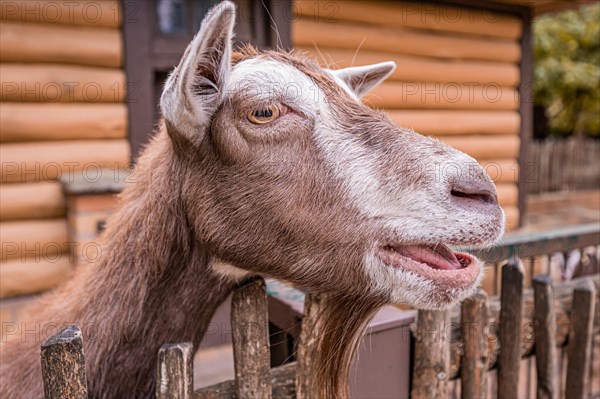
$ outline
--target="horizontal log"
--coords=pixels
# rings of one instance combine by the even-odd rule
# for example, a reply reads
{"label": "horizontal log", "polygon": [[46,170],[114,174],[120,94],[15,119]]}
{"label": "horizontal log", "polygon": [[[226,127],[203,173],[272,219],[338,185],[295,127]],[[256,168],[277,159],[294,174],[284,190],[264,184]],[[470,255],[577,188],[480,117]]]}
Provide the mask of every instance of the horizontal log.
{"label": "horizontal log", "polygon": [[449,32],[513,39],[517,39],[521,36],[522,28],[522,22],[513,16],[474,8],[458,7],[452,7],[441,4],[421,2],[404,2],[374,1],[364,2],[336,0],[336,1],[319,2],[312,0],[296,0],[293,7],[293,11],[296,16],[301,16],[326,23],[334,23],[342,21],[350,21],[377,24],[395,27],[399,26],[438,31],[442,33]]}
{"label": "horizontal log", "polygon": [[[296,397],[295,390],[295,384],[296,362],[293,362],[277,367],[271,369],[272,399],[287,399]],[[194,392],[194,399],[235,399],[235,380],[229,380],[207,387],[199,389]]]}
{"label": "horizontal log", "polygon": [[[38,0],[16,0],[3,2],[0,6],[0,20],[5,21],[11,21],[76,25],[117,28],[121,25],[121,7],[118,0],[54,0],[45,2]],[[135,10],[131,10],[132,18]]]}
{"label": "horizontal log", "polygon": [[518,92],[511,88],[504,88],[495,84],[482,85],[478,83],[462,85],[455,83],[429,83],[418,81],[414,82],[386,82],[377,87],[364,97],[365,103],[376,108],[395,109],[452,109],[475,110],[517,110],[520,105]]}
{"label": "horizontal log", "polygon": [[481,160],[503,158],[517,158],[519,150],[520,140],[518,136],[504,136],[494,135],[492,136],[469,136],[467,137],[453,136],[442,137],[442,141],[468,154],[477,160]]}
{"label": "horizontal log", "polygon": [[359,48],[364,50],[381,51],[449,59],[468,59],[497,61],[517,63],[521,56],[521,50],[519,44],[515,41],[501,41],[460,36],[437,35],[399,28],[370,26],[348,23],[320,23],[299,17],[292,24],[292,41],[295,46],[322,46],[355,50]]}
{"label": "horizontal log", "polygon": [[4,221],[32,219],[53,218],[64,216],[66,211],[65,199],[61,189],[61,185],[57,182],[39,182],[41,183],[7,184],[3,184],[0,188],[0,220]]}
{"label": "horizontal log", "polygon": [[506,223],[506,232],[510,232],[515,230],[519,227],[520,213],[518,206],[502,206],[505,213]]}
{"label": "horizontal log", "polygon": [[391,80],[433,82],[452,82],[461,84],[477,82],[482,85],[494,84],[504,87],[516,87],[519,81],[519,67],[513,63],[470,60],[441,60],[433,58],[405,55],[390,52],[378,51],[366,51],[362,48],[358,50],[354,49],[350,50],[324,47],[320,45],[318,51],[313,47],[296,46],[296,49],[305,52],[325,66],[332,68],[336,67],[340,68],[356,65],[364,65],[387,61],[394,61],[398,66],[389,79]]}
{"label": "horizontal log", "polygon": [[0,68],[0,81],[1,87],[0,100],[4,101],[27,102],[123,102],[125,97],[125,76],[122,70],[114,68],[98,68],[94,67],[47,64],[35,64],[1,63]]}
{"label": "horizontal log", "polygon": [[[591,246],[597,246],[600,242],[600,225],[597,223],[583,224],[573,225],[556,229],[540,231],[541,232],[524,231],[504,237],[501,242],[495,245],[491,249],[481,248],[475,249],[471,251],[479,258],[489,263],[498,263],[511,258],[517,256],[523,259],[534,257],[541,257],[558,252],[569,252],[575,249],[579,249]],[[527,204],[531,207],[531,202]]]}
{"label": "horizontal log", "polygon": [[496,184],[505,183],[518,183],[519,174],[519,167],[517,159],[493,159],[491,160],[482,160],[480,163],[488,174]]}
{"label": "horizontal log", "polygon": [[100,168],[108,168],[112,170],[127,169],[130,162],[130,150],[129,143],[125,140],[94,140],[53,142],[11,143],[0,145],[1,171],[2,183],[11,182],[34,182],[55,180],[64,175],[77,171],[83,171],[92,182],[99,178]]}
{"label": "horizontal log", "polygon": [[474,134],[478,135],[483,134],[508,135],[518,136],[520,129],[520,116],[518,112],[510,111],[471,111],[449,110],[390,110],[386,112],[397,125],[410,128],[422,134],[441,136],[466,135]]}
{"label": "horizontal log", "polygon": [[518,206],[518,188],[516,184],[505,183],[496,185],[497,191],[498,201],[500,205],[504,207],[513,206]]}
{"label": "horizontal log", "polygon": [[71,263],[67,254],[63,254],[56,260],[51,261],[43,259],[27,259],[24,263],[20,260],[13,260],[0,264],[0,298],[5,298],[14,296],[31,294],[46,291],[54,288],[68,279],[71,274]]}
{"label": "horizontal log", "polygon": [[127,106],[123,104],[87,104],[83,103],[69,104],[59,103],[61,104],[1,103],[0,109],[0,142],[44,141],[49,140],[94,139],[105,139],[126,138],[127,132]]}
{"label": "horizontal log", "polygon": [[116,29],[94,28],[58,25],[5,22],[0,25],[0,56],[3,62],[43,62],[112,67],[120,67],[122,63],[122,43],[120,31]]}
{"label": "horizontal log", "polygon": [[[526,2],[527,6],[531,7],[534,15],[537,16],[548,13],[553,12],[563,11],[568,8],[574,8],[581,5],[588,4],[593,2],[593,0],[572,0],[568,2],[564,2],[555,0],[532,0]],[[519,6],[523,6],[523,0],[501,0],[500,3],[505,3]]]}
{"label": "horizontal log", "polygon": [[2,221],[0,224],[0,234],[2,242],[2,252],[0,261],[3,262],[13,259],[25,261],[27,257],[37,257],[42,260],[51,261],[55,259],[57,254],[62,254],[68,250],[68,243],[67,222],[63,217],[59,219],[16,221]]}

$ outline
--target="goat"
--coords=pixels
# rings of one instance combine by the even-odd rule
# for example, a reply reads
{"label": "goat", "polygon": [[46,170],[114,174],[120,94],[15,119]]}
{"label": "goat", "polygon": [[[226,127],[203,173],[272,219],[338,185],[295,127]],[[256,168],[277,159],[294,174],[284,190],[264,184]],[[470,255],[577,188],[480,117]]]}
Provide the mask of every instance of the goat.
{"label": "goat", "polygon": [[201,341],[214,311],[238,283],[254,274],[286,280],[308,291],[328,294],[324,335],[316,343],[314,377],[320,397],[347,397],[347,375],[357,343],[370,317],[385,303],[407,303],[420,308],[444,308],[469,296],[481,280],[482,268],[478,260],[467,254],[453,252],[447,245],[477,245],[494,243],[504,231],[504,214],[497,201],[494,184],[474,159],[440,142],[394,125],[385,114],[364,106],[359,98],[391,74],[396,66],[391,62],[334,70],[323,69],[300,53],[277,51],[259,52],[250,47],[232,52],[235,6],[226,0],[211,10],[166,84],[160,102],[163,119],[155,136],[140,157],[133,184],[122,193],[120,208],[109,220],[101,239],[102,251],[99,262],[79,269],[73,279],[40,300],[20,329],[1,344],[0,391],[1,398],[42,398],[43,392],[39,354],[41,341],[65,324],[77,324],[83,329],[89,392],[92,398],[125,398],[152,397],[155,388],[154,371],[157,351],[165,342]]}

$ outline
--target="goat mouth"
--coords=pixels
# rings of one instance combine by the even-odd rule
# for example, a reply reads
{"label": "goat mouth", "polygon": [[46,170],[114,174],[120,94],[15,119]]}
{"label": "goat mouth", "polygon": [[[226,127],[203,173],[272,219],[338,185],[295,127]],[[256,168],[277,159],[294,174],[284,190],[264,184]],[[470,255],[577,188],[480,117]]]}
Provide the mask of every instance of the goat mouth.
{"label": "goat mouth", "polygon": [[395,268],[413,272],[438,283],[447,284],[455,288],[473,285],[477,280],[480,270],[479,263],[473,256],[463,253],[453,251],[444,244],[437,244],[435,245],[388,245],[380,247],[377,254],[380,259],[387,265]]}

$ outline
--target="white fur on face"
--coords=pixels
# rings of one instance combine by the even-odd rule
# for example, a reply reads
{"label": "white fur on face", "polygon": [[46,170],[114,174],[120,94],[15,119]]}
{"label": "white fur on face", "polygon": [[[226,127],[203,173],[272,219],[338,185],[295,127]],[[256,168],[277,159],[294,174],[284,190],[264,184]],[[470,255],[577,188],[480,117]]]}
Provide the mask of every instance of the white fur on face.
{"label": "white fur on face", "polygon": [[322,111],[324,106],[324,95],[318,86],[309,78],[297,69],[291,66],[278,61],[260,58],[252,58],[235,65],[231,73],[227,93],[227,97],[243,97],[252,102],[262,105],[282,102],[300,114],[311,119],[316,119]]}
{"label": "white fur on face", "polygon": [[371,279],[375,284],[374,291],[388,294],[392,303],[405,303],[418,308],[427,309],[442,309],[461,301],[471,296],[482,281],[485,269],[483,265],[479,264],[479,274],[471,286],[458,288],[447,285],[442,286],[420,275],[410,271],[395,268],[385,264],[371,252],[365,256],[364,264]]}
{"label": "white fur on face", "polygon": [[[335,119],[332,114],[324,93],[311,79],[294,67],[277,61],[253,58],[242,62],[235,66],[230,77],[229,94],[250,96],[258,103],[273,101],[282,101],[299,113],[315,121],[315,144],[321,151],[329,165],[348,188],[349,197],[366,215],[373,216],[383,211],[389,198],[381,196],[380,182],[377,178],[375,154],[370,154],[348,137],[340,138],[340,133],[335,124]],[[342,80],[334,75],[330,74],[358,103],[358,98]]]}

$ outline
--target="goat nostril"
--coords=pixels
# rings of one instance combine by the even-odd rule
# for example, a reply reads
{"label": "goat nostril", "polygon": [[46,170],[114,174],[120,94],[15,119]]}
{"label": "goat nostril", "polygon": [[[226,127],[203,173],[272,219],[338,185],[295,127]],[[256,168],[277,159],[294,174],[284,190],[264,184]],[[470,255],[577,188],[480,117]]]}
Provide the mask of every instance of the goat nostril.
{"label": "goat nostril", "polygon": [[469,193],[457,190],[451,190],[451,195],[458,198],[462,198],[477,201],[488,204],[496,204],[497,200],[496,195],[492,193],[487,191],[475,192]]}

